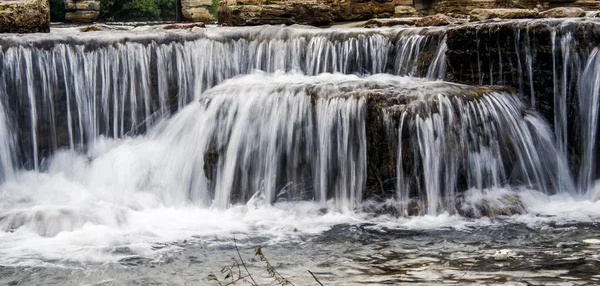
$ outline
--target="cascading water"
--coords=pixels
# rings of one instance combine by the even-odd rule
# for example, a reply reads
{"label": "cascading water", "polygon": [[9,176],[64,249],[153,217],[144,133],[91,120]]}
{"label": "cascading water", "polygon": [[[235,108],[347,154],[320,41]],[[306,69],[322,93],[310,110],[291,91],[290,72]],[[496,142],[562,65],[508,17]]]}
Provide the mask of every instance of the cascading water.
{"label": "cascading water", "polygon": [[[462,65],[478,72],[476,76],[470,76],[468,72],[463,72],[459,82],[470,83],[508,85],[519,89],[526,98],[530,98],[529,104],[544,116],[552,125],[558,148],[558,157],[568,157],[570,169],[577,179],[577,188],[573,191],[582,194],[592,191],[593,181],[597,176],[596,168],[591,163],[589,154],[596,153],[589,144],[595,144],[590,136],[598,131],[594,129],[592,117],[588,112],[594,109],[593,92],[585,87],[592,84],[592,75],[598,67],[593,65],[588,65],[594,50],[598,47],[597,35],[600,27],[600,22],[593,19],[548,19],[504,22],[493,22],[473,25],[478,44],[468,47],[461,47],[455,52],[459,54],[470,49],[474,50],[479,60],[472,60],[469,64],[459,56],[453,56],[448,65],[456,65],[456,59]],[[453,33],[465,33],[460,27]],[[453,43],[465,43],[453,39]],[[504,45],[511,42],[515,45]],[[459,48],[452,46],[450,50]]]}
{"label": "cascading water", "polygon": [[[546,55],[537,50],[534,34],[515,29],[515,55],[490,50],[486,57],[497,58],[496,65],[477,64],[481,83],[504,84],[514,79],[507,73],[516,66],[522,86],[520,93],[507,88],[460,85],[441,81],[458,68],[447,64],[453,42],[451,31],[440,28],[322,29],[291,27],[220,28],[169,33],[117,32],[96,36],[55,34],[42,41],[34,36],[0,37],[0,265],[40,265],[49,261],[84,262],[121,261],[142,257],[160,258],[177,248],[173,241],[200,240],[211,246],[220,245],[234,233],[242,240],[273,244],[311,240],[311,235],[321,234],[349,224],[349,236],[366,230],[384,233],[392,229],[466,227],[497,223],[493,220],[466,220],[458,215],[473,217],[505,215],[513,222],[571,221],[571,210],[585,220],[599,218],[594,185],[600,55],[597,47],[579,50],[570,49],[579,43],[564,25],[552,33],[553,120],[544,120],[543,102],[535,98],[546,91],[535,86],[538,61]],[[573,124],[581,129],[582,159],[576,187],[568,164]],[[568,106],[577,89],[579,122],[571,122]],[[584,211],[568,209],[569,203],[581,206]],[[497,48],[505,44],[498,38],[492,39]],[[489,44],[478,39],[476,45],[482,49]]]}
{"label": "cascading water", "polygon": [[[149,41],[143,36],[128,38],[108,36],[95,47],[67,38],[57,36],[56,42],[49,46],[42,42],[26,48],[17,38],[0,43],[2,64],[2,94],[15,94],[8,106],[14,113],[20,132],[29,132],[31,140],[20,142],[20,149],[28,165],[36,169],[42,156],[54,152],[61,146],[80,148],[88,145],[101,135],[117,137],[151,127],[154,120],[184,106],[203,91],[231,77],[258,69],[266,72],[283,71],[299,71],[310,76],[325,72],[369,74],[392,72],[401,75],[417,75],[427,73],[428,61],[421,61],[421,51],[436,48],[439,32],[427,31],[420,35],[421,29],[391,30],[381,32],[357,34],[353,32],[340,32],[322,33],[317,30],[298,30],[272,28],[224,31],[220,34],[205,33],[186,41],[171,40],[173,36],[163,35]],[[40,133],[47,134],[49,138],[38,138]],[[442,68],[439,63],[430,73]]]}
{"label": "cascading water", "polygon": [[584,190],[588,189],[592,186],[593,178],[596,168],[596,150],[598,126],[598,110],[600,103],[600,48],[596,48],[591,53],[579,80],[579,95],[580,113],[582,132],[582,141],[583,149],[582,158],[583,162],[581,166],[579,182],[580,187]]}

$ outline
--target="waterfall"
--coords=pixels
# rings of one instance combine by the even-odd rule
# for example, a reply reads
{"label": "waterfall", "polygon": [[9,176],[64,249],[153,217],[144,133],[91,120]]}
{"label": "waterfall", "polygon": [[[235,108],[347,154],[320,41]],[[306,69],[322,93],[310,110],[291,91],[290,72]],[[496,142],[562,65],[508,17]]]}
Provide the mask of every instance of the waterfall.
{"label": "waterfall", "polygon": [[[118,188],[121,183],[134,192],[151,187],[164,205],[192,204],[225,208],[257,198],[270,203],[297,200],[314,200],[331,209],[343,211],[358,210],[364,200],[375,196],[397,200],[407,213],[408,204],[417,202],[422,213],[434,215],[451,210],[456,196],[467,190],[509,187],[534,189],[549,194],[587,190],[594,178],[595,123],[593,105],[582,94],[593,94],[594,63],[580,64],[581,60],[593,61],[597,52],[570,50],[577,43],[569,25],[555,26],[550,34],[553,80],[553,127],[549,127],[534,109],[542,109],[544,101],[536,100],[544,90],[533,86],[538,67],[547,52],[537,52],[536,30],[516,27],[505,44],[498,36],[488,43],[477,37],[477,78],[481,83],[506,84],[517,78],[509,74],[516,65],[522,94],[499,88],[467,87],[438,81],[448,76],[448,52],[452,42],[450,30],[413,28],[334,30],[277,27],[225,28],[187,34],[163,33],[152,35],[118,32],[90,41],[83,36],[73,37],[52,34],[51,39],[32,41],[11,37],[0,40],[0,89],[4,102],[4,141],[1,146],[4,177],[12,176],[11,169],[29,169],[47,173],[64,149],[95,159],[110,138],[126,141],[138,137],[172,148],[157,147],[165,167],[148,167],[130,179],[138,183],[110,182],[105,188]],[[582,150],[588,155],[580,166],[579,187],[574,187],[567,163],[571,144],[567,104],[573,88],[572,78],[579,79],[580,126],[585,129]],[[382,138],[391,143],[387,151],[372,151]],[[514,46],[514,55],[499,52],[504,45]],[[532,97],[528,105],[521,102],[520,95]],[[164,174],[160,180],[147,179],[153,174]],[[377,133],[380,129],[391,130],[385,137]],[[377,124],[385,116],[385,129]],[[487,55],[478,51],[490,47]],[[484,64],[486,56],[493,64]]]}
{"label": "waterfall", "polygon": [[[13,140],[14,140],[12,132],[10,129],[8,120],[7,115],[4,109],[4,103],[0,100],[0,183],[14,176],[13,155],[11,152],[15,149],[11,146],[14,144]],[[0,86],[2,83],[0,81]]]}
{"label": "waterfall", "polygon": [[[227,30],[217,34],[199,34],[191,38],[179,38],[160,34],[153,38],[128,35],[100,38],[92,44],[80,39],[57,37],[53,40],[45,39],[26,44],[19,38],[4,38],[0,52],[3,84],[0,94],[12,94],[6,105],[19,126],[14,130],[19,130],[18,161],[29,168],[37,169],[44,158],[65,146],[71,149],[85,149],[100,136],[119,138],[125,135],[139,133],[152,127],[155,122],[182,108],[204,91],[234,76],[260,70],[267,72],[284,71],[298,71],[309,76],[327,72],[339,72],[347,74],[371,74],[391,72],[401,75],[424,75],[428,69],[442,71],[443,49],[439,48],[440,32],[420,29],[405,29],[358,33],[337,31],[323,33],[315,30],[270,27],[242,30]],[[437,50],[436,68],[429,68],[430,58],[424,58],[424,51]]]}
{"label": "waterfall", "polygon": [[[483,23],[450,31],[446,35],[467,34],[472,33],[476,38],[474,43],[465,43],[462,39],[452,39],[446,56],[449,66],[456,69],[459,64],[463,69],[459,76],[459,82],[471,84],[490,84],[511,86],[518,89],[528,101],[528,105],[538,111],[551,123],[558,150],[557,155],[559,161],[566,157],[569,163],[569,169],[576,178],[578,193],[587,193],[597,177],[597,173],[589,156],[596,153],[592,136],[596,131],[590,131],[594,122],[592,92],[587,86],[593,85],[594,65],[589,65],[593,52],[600,44],[597,40],[600,24],[596,19],[581,19],[552,19]],[[456,79],[456,70],[450,72],[445,77]],[[469,53],[474,52],[472,59],[458,55]]]}
{"label": "waterfall", "polygon": [[[563,173],[566,168],[565,157],[554,159],[557,151],[550,128],[535,114],[528,114],[523,117],[521,113],[524,106],[513,95],[500,92],[483,93],[477,98],[469,98],[465,92],[455,97],[452,92],[445,96],[440,95],[432,97],[424,110],[419,110],[415,116],[415,108],[404,111],[400,119],[399,146],[408,146],[398,150],[399,157],[406,156],[411,159],[397,160],[399,199],[403,202],[412,194],[419,194],[427,204],[420,209],[426,209],[428,214],[435,215],[449,203],[453,201],[458,192],[471,189],[479,190],[502,187],[508,184],[536,189],[548,193],[572,191],[574,187],[569,175]],[[405,167],[407,162],[412,162],[413,166]],[[401,128],[408,128],[406,133]]]}
{"label": "waterfall", "polygon": [[580,114],[582,133],[582,142],[583,148],[581,169],[580,173],[579,184],[583,190],[587,190],[591,187],[596,168],[596,150],[598,126],[598,111],[600,103],[600,49],[596,48],[592,52],[589,57],[584,70],[579,79],[579,96]]}

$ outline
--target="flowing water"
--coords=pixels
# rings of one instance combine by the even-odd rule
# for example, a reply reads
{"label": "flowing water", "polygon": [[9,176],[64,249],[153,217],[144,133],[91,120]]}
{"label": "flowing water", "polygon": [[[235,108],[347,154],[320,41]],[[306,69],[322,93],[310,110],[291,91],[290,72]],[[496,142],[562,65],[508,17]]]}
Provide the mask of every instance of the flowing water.
{"label": "flowing water", "polygon": [[[51,35],[1,36],[0,46],[0,283],[15,285],[136,285],[141,284],[212,285],[207,276],[230,264],[239,251],[258,281],[271,283],[262,261],[255,257],[252,248],[259,245],[277,270],[297,285],[316,285],[307,270],[311,270],[326,285],[381,284],[460,284],[513,285],[520,282],[536,285],[593,285],[599,282],[600,186],[595,186],[595,158],[600,76],[599,47],[578,51],[569,49],[578,43],[559,25],[551,36],[555,110],[553,122],[544,118],[521,92],[498,86],[469,86],[441,81],[446,75],[447,36],[442,28],[318,29],[303,27],[218,28],[169,32],[148,29],[77,34],[68,29],[57,29]],[[581,132],[582,158],[577,177],[572,175],[567,129],[573,125]],[[534,97],[535,44],[526,45],[518,69]],[[578,96],[577,120],[567,123],[567,97]],[[515,47],[522,38],[529,43],[528,34],[516,28]],[[490,84],[505,84],[505,78],[490,79]]]}

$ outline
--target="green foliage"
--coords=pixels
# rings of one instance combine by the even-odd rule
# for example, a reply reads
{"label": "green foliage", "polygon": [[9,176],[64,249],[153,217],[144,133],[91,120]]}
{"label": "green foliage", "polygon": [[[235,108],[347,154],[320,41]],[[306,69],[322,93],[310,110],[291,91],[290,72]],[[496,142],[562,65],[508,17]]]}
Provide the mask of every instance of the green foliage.
{"label": "green foliage", "polygon": [[50,3],[50,20],[53,22],[63,22],[65,19],[65,15],[66,11],[65,2],[62,0],[50,0],[49,5]]}
{"label": "green foliage", "polygon": [[157,0],[158,8],[160,12],[160,19],[163,20],[175,20],[176,18],[177,1],[175,0]]}
{"label": "green foliage", "polygon": [[123,1],[122,9],[119,12],[123,15],[128,15],[125,17],[131,20],[138,21],[158,20],[160,17],[160,11],[156,0],[133,0],[131,1]]}
{"label": "green foliage", "polygon": [[218,14],[219,0],[212,0],[212,5],[208,8],[209,12],[213,15],[216,20],[218,20]]}
{"label": "green foliage", "polygon": [[176,16],[176,0],[101,0],[101,18],[114,21],[146,21],[169,20],[174,20]]}

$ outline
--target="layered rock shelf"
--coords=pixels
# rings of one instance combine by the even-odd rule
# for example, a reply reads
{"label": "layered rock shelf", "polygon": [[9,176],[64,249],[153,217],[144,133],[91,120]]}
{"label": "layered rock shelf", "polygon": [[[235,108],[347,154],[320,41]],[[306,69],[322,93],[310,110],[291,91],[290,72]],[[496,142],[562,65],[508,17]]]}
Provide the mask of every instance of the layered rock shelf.
{"label": "layered rock shelf", "polygon": [[181,10],[183,17],[187,20],[195,22],[211,22],[215,20],[214,16],[210,12],[209,10],[212,4],[212,0],[181,0]]}
{"label": "layered rock shelf", "polygon": [[0,33],[14,33],[49,32],[50,13],[49,2],[42,0],[2,0],[0,3]]}
{"label": "layered rock shelf", "polygon": [[66,7],[68,12],[65,15],[65,19],[67,22],[78,23],[91,23],[97,20],[99,16],[100,12],[100,0],[66,0]]}

